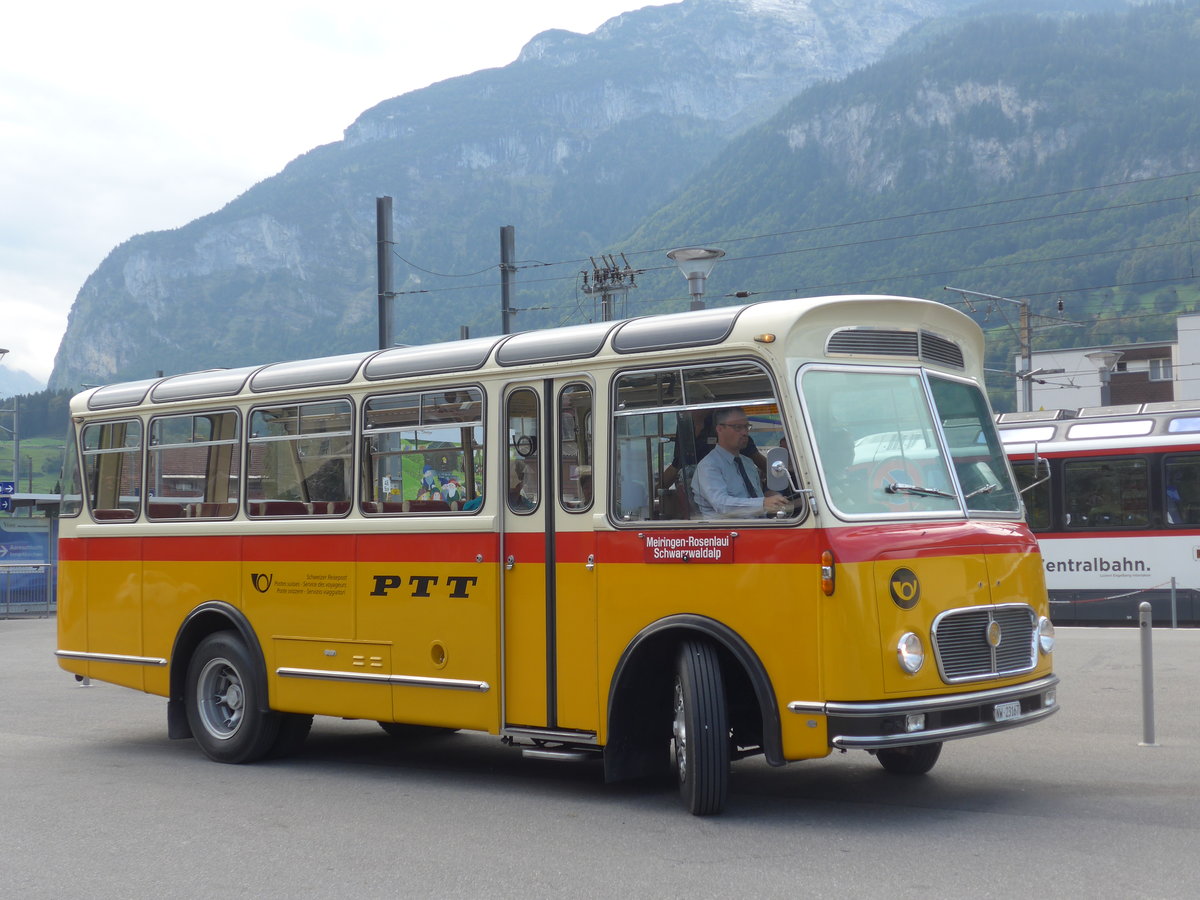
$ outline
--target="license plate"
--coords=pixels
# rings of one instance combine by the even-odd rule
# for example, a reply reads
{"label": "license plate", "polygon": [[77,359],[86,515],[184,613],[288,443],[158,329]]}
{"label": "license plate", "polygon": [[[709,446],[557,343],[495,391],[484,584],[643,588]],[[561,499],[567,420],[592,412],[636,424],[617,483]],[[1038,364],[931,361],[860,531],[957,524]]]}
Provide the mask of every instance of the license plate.
{"label": "license plate", "polygon": [[1021,715],[1021,706],[1019,701],[1012,701],[997,704],[994,706],[993,713],[995,722],[1001,722],[1019,718]]}

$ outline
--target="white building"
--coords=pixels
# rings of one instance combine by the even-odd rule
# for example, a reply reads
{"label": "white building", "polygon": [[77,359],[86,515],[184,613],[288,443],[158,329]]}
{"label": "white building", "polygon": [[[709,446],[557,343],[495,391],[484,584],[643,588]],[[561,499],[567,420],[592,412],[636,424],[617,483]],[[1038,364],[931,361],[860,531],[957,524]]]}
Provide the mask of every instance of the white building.
{"label": "white building", "polygon": [[[1148,402],[1179,401],[1200,406],[1200,313],[1178,317],[1176,341],[1036,351],[1031,354],[1032,410],[1040,410],[1133,405]],[[1016,411],[1026,411],[1023,385],[1018,382]],[[1023,371],[1023,361],[1018,355],[1014,360],[1014,371]]]}

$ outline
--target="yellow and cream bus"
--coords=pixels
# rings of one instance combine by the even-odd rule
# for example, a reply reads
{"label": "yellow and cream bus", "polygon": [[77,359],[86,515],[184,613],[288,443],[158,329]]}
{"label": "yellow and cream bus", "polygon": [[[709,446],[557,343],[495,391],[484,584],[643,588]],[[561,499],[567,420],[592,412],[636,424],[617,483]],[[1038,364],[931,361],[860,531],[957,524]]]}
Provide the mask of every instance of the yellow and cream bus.
{"label": "yellow and cream bus", "polygon": [[[601,758],[608,779],[672,773],[691,812],[713,814],[725,805],[731,761],[760,752],[772,766],[862,748],[891,772],[920,774],[934,766],[944,742],[1038,721],[1056,711],[1053,638],[1041,565],[982,386],[983,336],[967,317],[943,305],[915,298],[857,296],[789,300],[114,384],[75,396],[61,526],[57,657],[69,672],[164,696],[169,738],[193,738],[214,761],[240,763],[291,752],[305,739],[315,715],[375,720],[397,737],[460,729],[492,733],[534,757]],[[752,439],[736,453],[753,500],[731,514],[701,513],[703,460],[716,455],[723,426]]]}

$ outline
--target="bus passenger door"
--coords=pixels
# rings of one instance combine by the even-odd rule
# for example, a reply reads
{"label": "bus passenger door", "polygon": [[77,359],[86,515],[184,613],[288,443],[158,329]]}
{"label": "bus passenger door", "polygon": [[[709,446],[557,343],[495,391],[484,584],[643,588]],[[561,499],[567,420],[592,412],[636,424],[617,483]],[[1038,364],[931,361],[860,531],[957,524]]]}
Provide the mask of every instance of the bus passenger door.
{"label": "bus passenger door", "polygon": [[592,525],[593,475],[593,388],[586,378],[564,378],[511,385],[505,396],[506,447],[506,497],[502,517],[504,704],[504,723],[506,728],[595,733],[599,720],[596,680],[594,537]]}

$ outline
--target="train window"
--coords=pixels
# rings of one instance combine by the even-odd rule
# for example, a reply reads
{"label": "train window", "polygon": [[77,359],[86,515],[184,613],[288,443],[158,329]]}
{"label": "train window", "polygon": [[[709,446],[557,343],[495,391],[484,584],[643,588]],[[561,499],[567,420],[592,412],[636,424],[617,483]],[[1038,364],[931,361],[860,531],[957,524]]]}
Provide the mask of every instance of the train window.
{"label": "train window", "polygon": [[1188,433],[1200,431],[1200,417],[1192,416],[1180,417],[1171,419],[1167,429],[1169,433]]}
{"label": "train window", "polygon": [[1081,423],[1070,426],[1067,433],[1067,438],[1071,440],[1128,436],[1140,436],[1150,434],[1154,426],[1154,421],[1150,419],[1121,422],[1105,422]]}
{"label": "train window", "polygon": [[1165,520],[1168,525],[1200,526],[1200,455],[1168,456],[1164,462],[1164,502]]}
{"label": "train window", "polygon": [[1142,458],[1098,458],[1072,460],[1063,464],[1063,485],[1067,509],[1067,525],[1074,529],[1108,529],[1120,527],[1144,527],[1149,523],[1148,504],[1148,465]]}
{"label": "train window", "polygon": [[1006,428],[1000,432],[1000,438],[1004,444],[1011,444],[1049,441],[1053,439],[1055,431],[1054,426],[1038,426],[1023,428]]}

